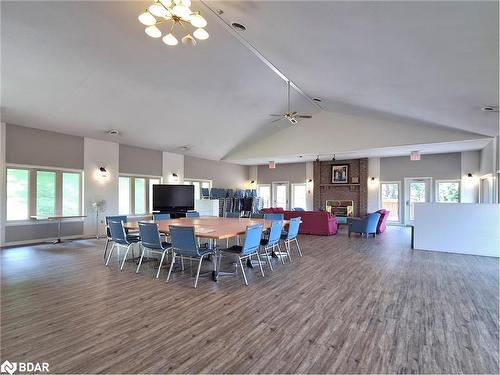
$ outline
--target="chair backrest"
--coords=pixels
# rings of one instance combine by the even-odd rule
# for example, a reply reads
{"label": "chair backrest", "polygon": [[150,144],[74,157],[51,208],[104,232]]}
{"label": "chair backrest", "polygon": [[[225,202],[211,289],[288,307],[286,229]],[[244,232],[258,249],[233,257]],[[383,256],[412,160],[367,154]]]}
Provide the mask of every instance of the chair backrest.
{"label": "chair backrest", "polygon": [[139,222],[139,229],[141,240],[143,246],[150,249],[154,249],[163,250],[162,242],[160,236],[158,229],[157,223],[147,223]]}
{"label": "chair backrest", "polygon": [[110,235],[113,242],[120,244],[127,245],[129,244],[126,237],[126,233],[122,221],[115,221],[111,220],[108,222],[108,226],[110,230]]}
{"label": "chair backrest", "polygon": [[241,255],[247,255],[257,251],[260,246],[262,236],[263,228],[263,224],[254,224],[256,225],[247,226],[246,231],[245,237],[244,244],[241,251]]}
{"label": "chair backrest", "polygon": [[240,212],[226,212],[225,215],[226,218],[240,218],[241,214]]}
{"label": "chair backrest", "polygon": [[293,211],[301,211],[301,212],[306,210],[302,209],[304,208],[298,207],[296,207],[291,210]]}
{"label": "chair backrest", "polygon": [[251,213],[250,216],[251,218],[258,219],[264,219],[264,214],[262,213]]}
{"label": "chair backrest", "polygon": [[287,237],[287,240],[291,240],[296,238],[298,234],[300,225],[301,219],[300,217],[294,217],[296,218],[291,218],[289,222]]}
{"label": "chair backrest", "polygon": [[279,241],[281,237],[283,226],[283,221],[279,220],[280,221],[277,220],[272,222],[270,231],[268,239],[268,246],[271,246],[279,242]]}
{"label": "chair backrest", "polygon": [[109,222],[111,221],[122,222],[127,222],[127,216],[125,215],[115,215],[113,216],[106,216],[105,218],[106,226],[106,233],[108,238],[111,239],[111,234],[109,226]]}
{"label": "chair backrest", "polygon": [[186,213],[186,217],[189,218],[195,218],[200,217],[200,216],[199,212],[195,211],[187,211]]}
{"label": "chair backrest", "polygon": [[264,219],[267,220],[284,220],[284,214],[278,213],[265,213],[264,215]]}
{"label": "chair backrest", "polygon": [[366,224],[367,230],[371,233],[376,232],[377,225],[380,217],[382,215],[378,212],[374,212],[374,213],[367,214],[369,215],[364,219],[366,220]]}
{"label": "chair backrest", "polygon": [[153,213],[153,220],[157,221],[164,220],[169,220],[171,219],[171,215],[168,213]]}
{"label": "chair backrest", "polygon": [[199,255],[198,247],[197,242],[195,235],[195,231],[194,227],[190,226],[170,226],[170,234],[173,251],[178,254],[185,256],[190,256],[195,257]]}

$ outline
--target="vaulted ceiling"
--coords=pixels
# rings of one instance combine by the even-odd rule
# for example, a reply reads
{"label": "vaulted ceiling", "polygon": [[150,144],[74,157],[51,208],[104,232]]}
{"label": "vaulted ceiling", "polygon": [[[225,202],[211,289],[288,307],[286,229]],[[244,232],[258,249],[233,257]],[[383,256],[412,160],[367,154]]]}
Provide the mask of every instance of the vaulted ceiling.
{"label": "vaulted ceiling", "polygon": [[[108,129],[120,129],[119,142],[140,146],[179,152],[181,146],[189,145],[191,154],[211,159],[248,163],[281,158],[291,160],[299,154],[313,154],[339,151],[358,152],[372,148],[390,148],[404,145],[471,141],[498,134],[498,114],[479,111],[483,105],[498,105],[498,2],[455,2],[220,1],[194,2],[192,8],[201,10],[207,19],[210,38],[194,47],[180,45],[173,48],[146,36],[136,16],[151,2],[14,2],[2,1],[2,121],[27,126],[104,139]],[[303,120],[294,128],[283,121],[271,125],[269,114],[285,111],[285,82],[254,53],[256,49],[308,96],[322,98],[319,108],[297,92],[292,92],[294,110],[314,115],[312,120]],[[241,42],[225,24],[235,21],[245,24],[248,31],[238,33],[248,44]],[[220,17],[214,12],[218,8],[224,11]]]}

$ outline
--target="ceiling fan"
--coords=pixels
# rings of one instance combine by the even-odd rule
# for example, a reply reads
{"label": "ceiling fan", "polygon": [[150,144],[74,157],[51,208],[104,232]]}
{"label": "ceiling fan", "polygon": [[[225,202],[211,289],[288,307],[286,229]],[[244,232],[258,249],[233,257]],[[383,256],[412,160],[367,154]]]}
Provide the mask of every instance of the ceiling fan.
{"label": "ceiling fan", "polygon": [[284,119],[288,120],[290,123],[294,125],[298,123],[297,118],[309,119],[313,117],[310,115],[306,115],[298,114],[296,111],[292,112],[291,109],[291,103],[290,96],[291,92],[290,81],[289,79],[287,82],[287,92],[288,108],[287,112],[286,112],[282,114],[272,114],[269,116],[280,117],[272,121],[273,123],[281,120]]}

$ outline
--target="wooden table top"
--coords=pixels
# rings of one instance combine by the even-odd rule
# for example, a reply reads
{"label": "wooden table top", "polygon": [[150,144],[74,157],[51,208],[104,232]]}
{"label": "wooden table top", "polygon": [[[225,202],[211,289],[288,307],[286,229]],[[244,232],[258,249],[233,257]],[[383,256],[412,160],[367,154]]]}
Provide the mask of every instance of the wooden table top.
{"label": "wooden table top", "polygon": [[[186,226],[195,226],[195,235],[198,237],[221,240],[244,234],[247,226],[262,223],[264,230],[270,229],[272,222],[271,220],[244,218],[230,218],[208,217],[202,217],[198,218],[182,218],[166,220],[140,220],[140,222],[152,223],[156,222],[161,233],[169,234],[169,225]],[[131,221],[123,224],[126,229],[136,230],[139,228],[138,221]],[[285,219],[284,224],[289,223]]]}

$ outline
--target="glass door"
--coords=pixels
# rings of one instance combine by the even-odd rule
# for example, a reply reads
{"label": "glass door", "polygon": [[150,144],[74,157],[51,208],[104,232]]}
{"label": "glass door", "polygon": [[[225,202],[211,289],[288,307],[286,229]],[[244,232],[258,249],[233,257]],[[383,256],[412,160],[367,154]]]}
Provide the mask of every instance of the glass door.
{"label": "glass door", "polygon": [[288,210],[289,208],[289,182],[274,182],[272,183],[273,189],[273,207],[280,207],[284,209],[284,210]]}
{"label": "glass door", "polygon": [[413,179],[406,179],[406,210],[405,221],[406,225],[413,225],[414,219],[414,207],[415,203],[423,203],[430,202],[431,194],[431,178],[415,178]]}

